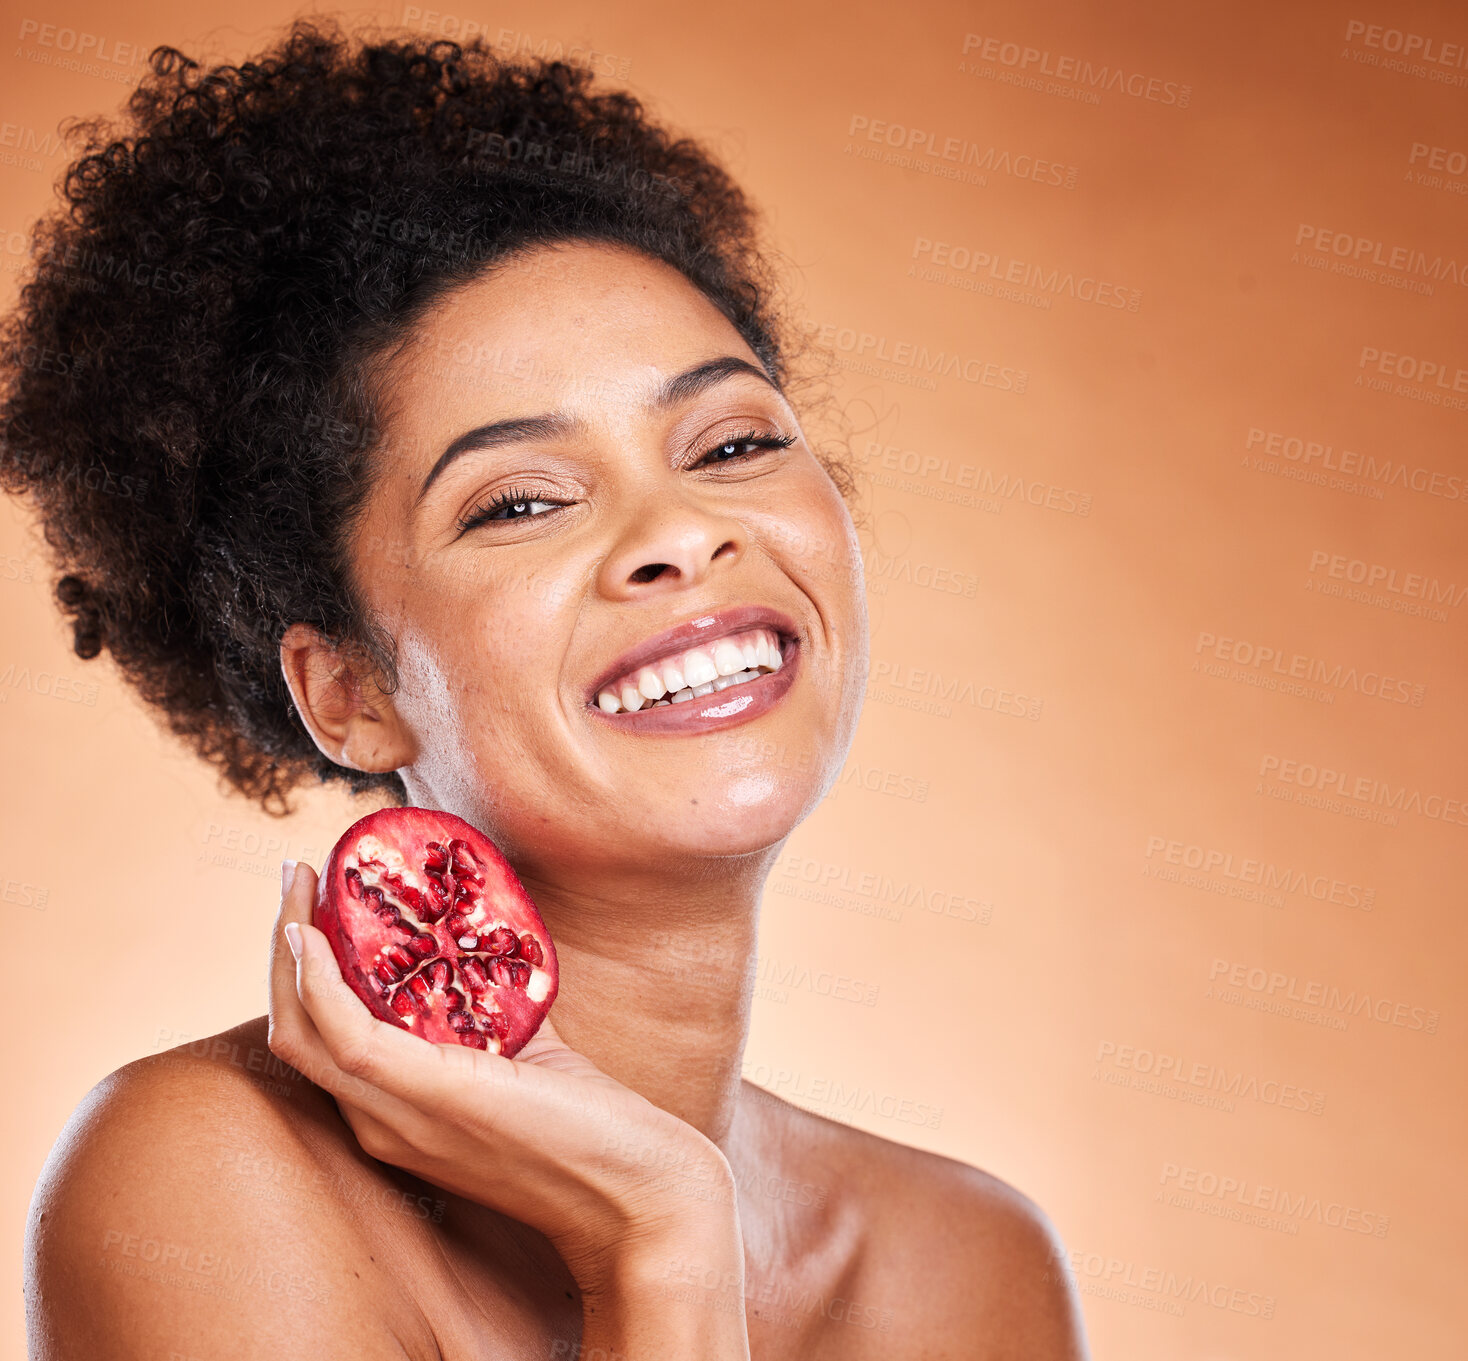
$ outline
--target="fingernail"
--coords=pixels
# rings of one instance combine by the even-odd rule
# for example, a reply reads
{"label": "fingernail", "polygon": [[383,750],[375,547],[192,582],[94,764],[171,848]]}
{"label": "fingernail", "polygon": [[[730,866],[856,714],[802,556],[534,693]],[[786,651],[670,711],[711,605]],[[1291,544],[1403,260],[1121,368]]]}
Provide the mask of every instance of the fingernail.
{"label": "fingernail", "polygon": [[292,886],[298,862],[294,860],[288,859],[282,861],[281,869],[282,875],[282,895],[288,894]]}
{"label": "fingernail", "polygon": [[285,937],[295,959],[300,960],[302,941],[299,923],[289,921],[285,926],[284,931]]}

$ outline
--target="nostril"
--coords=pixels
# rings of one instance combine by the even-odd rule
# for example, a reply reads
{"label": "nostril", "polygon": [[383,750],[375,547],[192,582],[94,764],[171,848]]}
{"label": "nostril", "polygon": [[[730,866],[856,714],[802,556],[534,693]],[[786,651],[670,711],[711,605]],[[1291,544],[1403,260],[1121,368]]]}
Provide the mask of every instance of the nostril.
{"label": "nostril", "polygon": [[629,579],[634,583],[643,584],[654,580],[669,568],[669,564],[656,563],[645,565],[632,573]]}

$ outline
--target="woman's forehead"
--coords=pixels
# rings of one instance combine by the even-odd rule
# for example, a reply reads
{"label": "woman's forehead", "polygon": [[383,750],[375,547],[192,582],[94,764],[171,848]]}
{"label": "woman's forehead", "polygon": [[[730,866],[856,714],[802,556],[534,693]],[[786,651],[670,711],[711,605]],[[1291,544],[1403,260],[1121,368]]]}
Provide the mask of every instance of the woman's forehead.
{"label": "woman's forehead", "polygon": [[470,407],[476,421],[525,416],[553,409],[592,417],[609,406],[639,407],[665,379],[713,353],[732,353],[758,362],[738,331],[704,295],[675,268],[631,250],[590,242],[539,248],[458,287],[428,307],[383,370],[384,416],[416,424],[464,417]]}

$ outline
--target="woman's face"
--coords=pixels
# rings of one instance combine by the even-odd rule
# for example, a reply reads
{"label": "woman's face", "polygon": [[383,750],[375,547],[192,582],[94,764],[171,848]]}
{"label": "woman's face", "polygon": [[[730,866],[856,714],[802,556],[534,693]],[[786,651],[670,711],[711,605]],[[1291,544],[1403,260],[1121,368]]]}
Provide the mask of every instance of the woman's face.
{"label": "woman's face", "polygon": [[[662,870],[677,860],[737,855],[778,845],[823,795],[845,759],[860,707],[867,667],[867,626],[858,543],[843,499],[810,450],[795,415],[730,322],[674,268],[622,247],[577,243],[533,250],[453,293],[427,315],[386,371],[380,475],[351,549],[359,592],[398,643],[400,686],[390,701],[411,801],[450,808],[482,826],[530,878],[553,881],[564,866]],[[686,701],[654,705],[643,692],[706,676],[689,649],[701,649],[722,673],[741,658],[740,679]],[[779,670],[759,642],[760,634],[782,646]],[[754,440],[794,437],[787,447],[760,447]]]}

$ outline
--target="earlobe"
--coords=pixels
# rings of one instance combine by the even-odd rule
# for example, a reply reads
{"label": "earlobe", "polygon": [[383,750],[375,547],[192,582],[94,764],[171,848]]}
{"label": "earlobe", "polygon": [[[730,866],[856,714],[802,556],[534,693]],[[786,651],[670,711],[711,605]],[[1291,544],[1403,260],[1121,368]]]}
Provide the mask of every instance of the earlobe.
{"label": "earlobe", "polygon": [[283,635],[280,647],[281,670],[299,715],[319,750],[335,764],[366,772],[388,772],[410,764],[414,756],[413,743],[390,697],[378,687],[369,664],[359,655],[352,655],[332,645],[308,624],[294,622]]}

